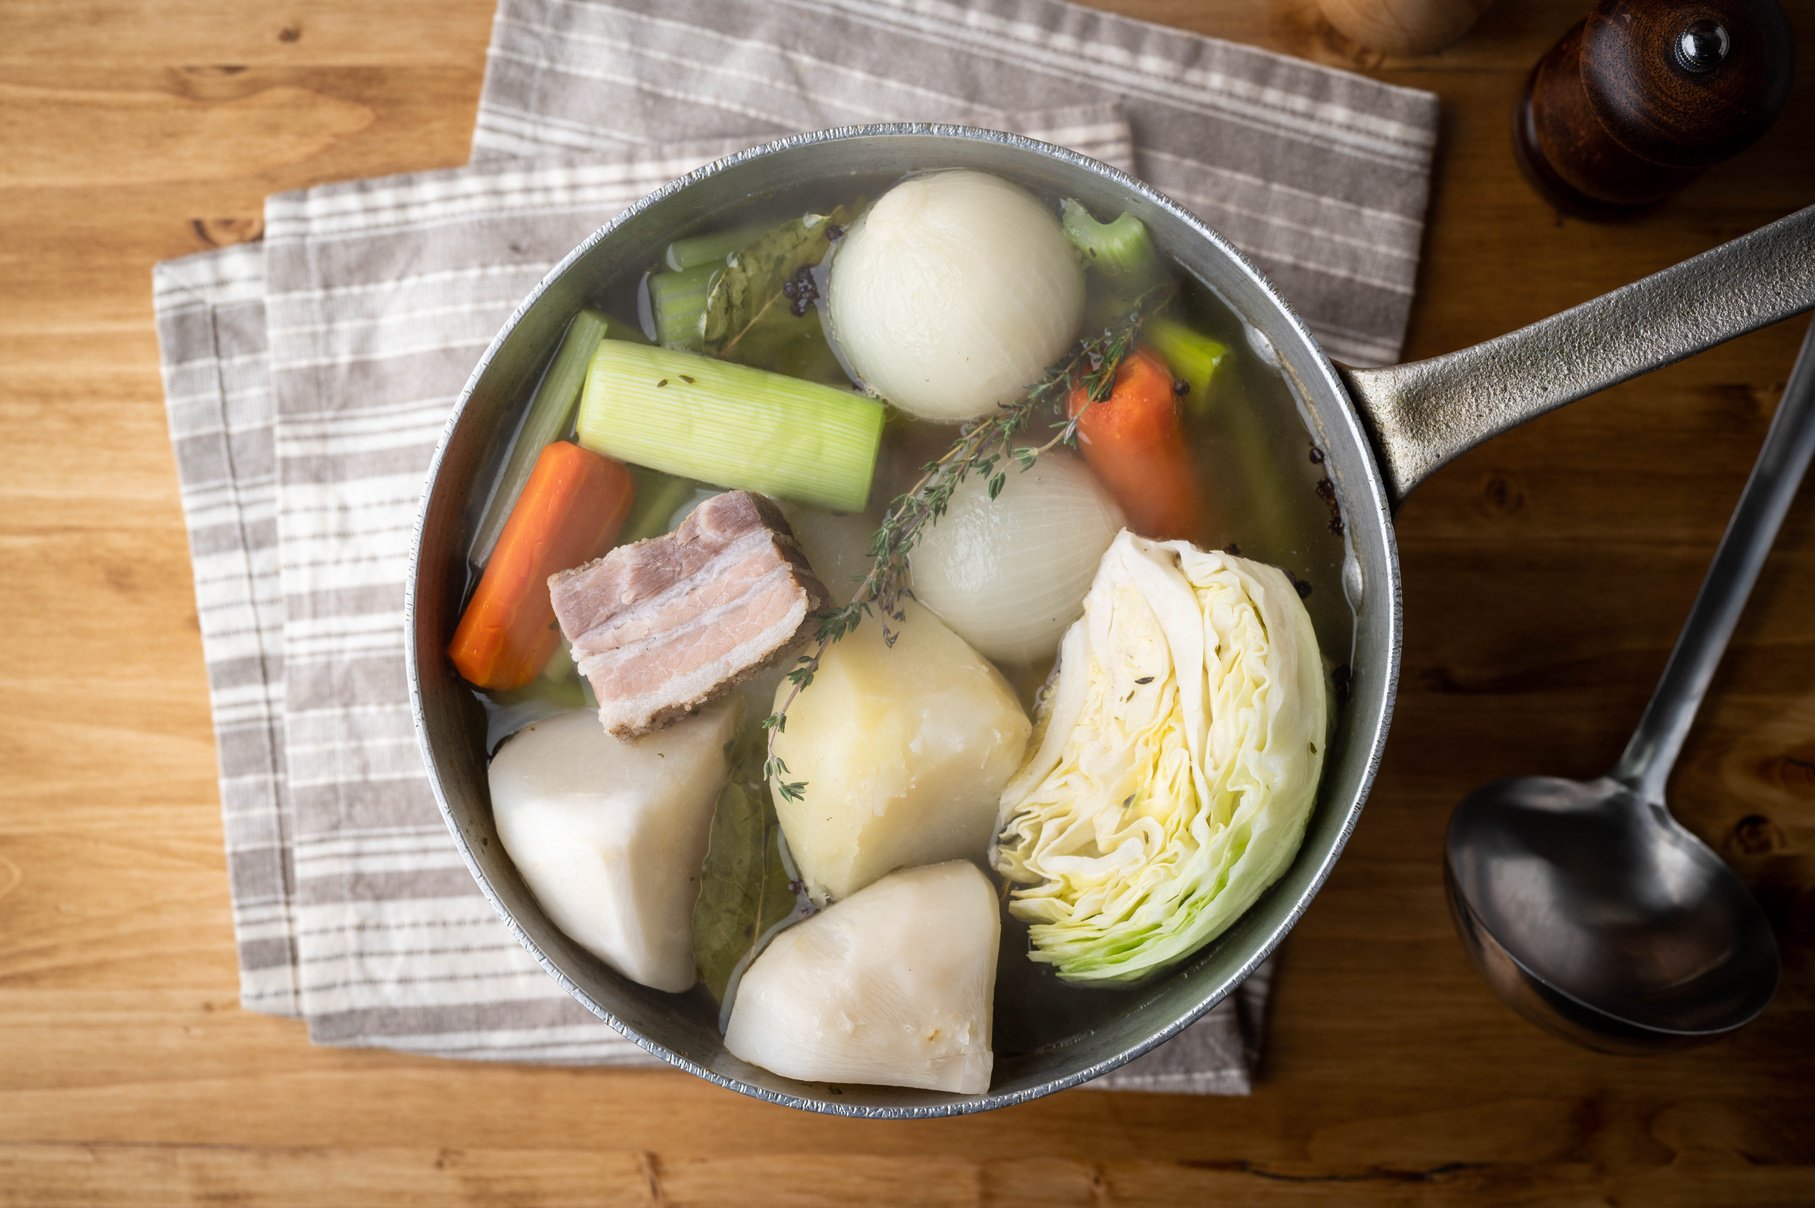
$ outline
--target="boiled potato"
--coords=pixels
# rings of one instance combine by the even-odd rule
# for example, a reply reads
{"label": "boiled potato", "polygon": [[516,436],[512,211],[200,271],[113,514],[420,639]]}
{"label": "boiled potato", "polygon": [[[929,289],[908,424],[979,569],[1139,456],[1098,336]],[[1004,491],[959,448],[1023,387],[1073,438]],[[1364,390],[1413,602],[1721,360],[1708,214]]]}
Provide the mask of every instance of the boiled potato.
{"label": "boiled potato", "polygon": [[[873,616],[827,650],[810,685],[788,706],[786,728],[776,736],[775,753],[788,767],[776,780],[805,782],[804,793],[796,801],[774,792],[783,833],[809,891],[817,900],[846,897],[895,869],[955,859],[983,860],[992,836],[999,792],[1019,764],[1031,726],[1002,675],[929,611],[910,601],[894,647],[885,644],[882,622]],[[775,697],[780,709],[790,688],[785,683]]]}

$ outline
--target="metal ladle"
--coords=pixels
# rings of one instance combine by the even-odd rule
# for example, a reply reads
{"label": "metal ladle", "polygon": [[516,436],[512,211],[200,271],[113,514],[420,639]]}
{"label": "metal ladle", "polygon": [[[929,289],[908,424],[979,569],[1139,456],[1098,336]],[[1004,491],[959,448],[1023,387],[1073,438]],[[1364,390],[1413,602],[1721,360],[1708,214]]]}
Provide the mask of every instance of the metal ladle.
{"label": "metal ladle", "polygon": [[1672,818],[1664,799],[1665,785],[1815,448],[1815,330],[1812,326],[1748,481],[1662,677],[1623,755],[1608,775],[1587,782],[1547,777],[1510,778],[1481,788],[1459,803],[1450,821],[1445,850],[1446,887],[1458,931],[1481,973],[1504,1000],[1536,1024],[1587,1047],[1611,1052],[1651,1052],[1703,1043],[1745,1025],[1763,1010],[1777,988],[1781,966],[1773,934],[1759,905],[1720,857]]}

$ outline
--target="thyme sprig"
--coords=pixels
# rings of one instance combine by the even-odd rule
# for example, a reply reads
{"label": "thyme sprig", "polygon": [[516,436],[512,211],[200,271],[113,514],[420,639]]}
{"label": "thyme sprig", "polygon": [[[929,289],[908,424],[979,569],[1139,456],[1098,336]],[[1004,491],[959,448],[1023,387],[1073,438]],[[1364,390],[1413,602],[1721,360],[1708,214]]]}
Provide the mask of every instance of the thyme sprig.
{"label": "thyme sprig", "polygon": [[[785,730],[788,708],[813,679],[828,648],[857,629],[866,616],[880,614],[885,644],[892,647],[906,618],[903,600],[908,594],[909,555],[927,527],[944,515],[958,486],[973,475],[986,478],[987,493],[993,502],[1004,488],[1011,461],[1024,473],[1044,454],[1059,446],[1075,448],[1079,419],[1089,406],[1109,398],[1118,368],[1133,349],[1142,324],[1172,299],[1177,285],[1164,283],[1143,293],[1116,323],[1079,342],[1069,355],[1014,402],[1000,406],[996,414],[966,427],[948,451],[923,467],[922,477],[891,503],[869,544],[872,565],[847,605],[822,609],[816,616],[813,643],[785,676],[790,690],[775,711],[760,723],[768,736],[763,775],[786,800],[803,798],[806,782],[784,780],[790,769],[775,753],[775,737]],[[1016,441],[1038,414],[1051,411],[1059,417],[1051,424],[1052,435],[1040,445],[1016,445]],[[1067,415],[1071,391],[1081,385],[1088,399],[1077,415]]]}

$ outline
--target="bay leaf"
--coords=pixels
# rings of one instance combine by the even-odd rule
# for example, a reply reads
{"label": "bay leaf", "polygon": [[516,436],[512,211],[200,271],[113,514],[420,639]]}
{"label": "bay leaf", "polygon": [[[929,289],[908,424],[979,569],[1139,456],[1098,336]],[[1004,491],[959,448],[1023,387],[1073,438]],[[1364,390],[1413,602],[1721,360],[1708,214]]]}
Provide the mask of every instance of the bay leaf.
{"label": "bay leaf", "polygon": [[692,916],[693,949],[701,979],[716,1001],[724,1004],[729,987],[771,932],[795,914],[801,905],[783,854],[780,825],[761,774],[764,733],[756,725],[747,725],[731,751],[732,775],[718,798],[702,873],[701,891]]}
{"label": "bay leaf", "polygon": [[825,214],[812,214],[778,223],[728,259],[727,267],[718,275],[708,297],[703,325],[704,350],[707,354],[775,372],[797,372],[803,363],[813,366],[812,376],[821,376],[826,363],[836,365],[827,348],[822,358],[809,354],[812,347],[826,348],[818,317],[809,307],[800,315],[783,289],[802,269],[819,265],[831,249],[830,229],[848,226],[854,207],[842,205]]}

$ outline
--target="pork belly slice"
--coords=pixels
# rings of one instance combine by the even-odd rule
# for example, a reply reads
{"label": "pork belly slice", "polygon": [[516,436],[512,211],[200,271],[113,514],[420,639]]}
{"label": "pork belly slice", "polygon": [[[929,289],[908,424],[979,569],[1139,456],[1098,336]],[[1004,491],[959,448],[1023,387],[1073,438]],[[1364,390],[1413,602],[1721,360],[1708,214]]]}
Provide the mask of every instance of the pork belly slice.
{"label": "pork belly slice", "polygon": [[623,739],[646,734],[704,705],[779,656],[793,644],[828,597],[775,504],[756,493],[735,490],[704,500],[673,533],[613,549],[600,559],[549,577],[551,597],[561,629],[572,644],[576,664],[593,686],[605,730]]}

